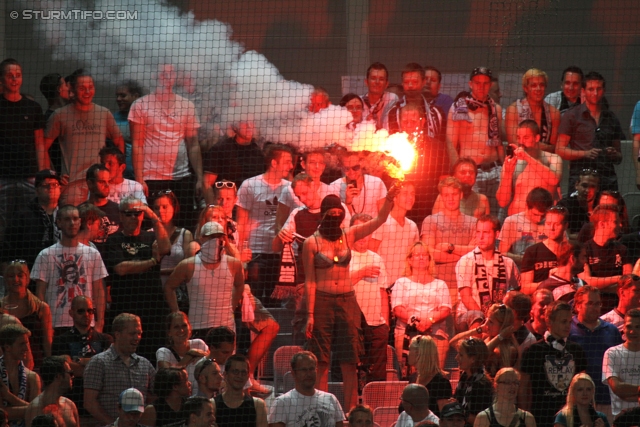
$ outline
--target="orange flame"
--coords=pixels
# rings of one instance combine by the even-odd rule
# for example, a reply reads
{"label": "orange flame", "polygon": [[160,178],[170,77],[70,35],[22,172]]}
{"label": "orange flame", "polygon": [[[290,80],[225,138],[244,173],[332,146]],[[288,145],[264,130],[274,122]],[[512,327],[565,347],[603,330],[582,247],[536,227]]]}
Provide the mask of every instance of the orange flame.
{"label": "orange flame", "polygon": [[410,171],[414,164],[417,154],[414,145],[410,142],[406,133],[397,133],[388,137],[383,151],[384,151],[399,162],[399,167],[392,163],[386,164],[386,170],[390,177],[396,179],[403,180],[406,172]]}

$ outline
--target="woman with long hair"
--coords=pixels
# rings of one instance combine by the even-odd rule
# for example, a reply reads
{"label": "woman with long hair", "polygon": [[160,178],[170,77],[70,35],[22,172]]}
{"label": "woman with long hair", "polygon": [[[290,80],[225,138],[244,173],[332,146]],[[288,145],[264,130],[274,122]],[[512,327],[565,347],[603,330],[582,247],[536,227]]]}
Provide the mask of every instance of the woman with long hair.
{"label": "woman with long hair", "polygon": [[194,373],[196,364],[202,357],[206,357],[209,353],[209,349],[205,342],[200,339],[190,339],[192,330],[188,317],[185,313],[179,311],[172,313],[167,316],[167,346],[159,348],[156,352],[157,365],[157,369],[172,367],[182,368],[186,370],[193,389],[193,394],[197,394],[198,390],[198,385]]}
{"label": "woman with long hair", "polygon": [[580,373],[574,376],[570,384],[567,396],[566,404],[557,414],[554,423],[554,427],[609,427],[609,423],[605,414],[595,410],[595,385],[591,377],[585,373]]}
{"label": "woman with long hair", "polygon": [[469,338],[461,341],[458,347],[458,354],[456,357],[461,372],[461,376],[455,391],[454,397],[461,405],[465,413],[465,423],[470,426],[473,425],[477,414],[491,405],[492,389],[492,383],[485,374],[484,367],[490,354],[485,342],[478,338]]}
{"label": "woman with long hair", "polygon": [[180,212],[180,208],[178,200],[174,193],[170,190],[164,190],[155,194],[155,198],[153,202],[153,210],[160,220],[162,226],[164,226],[170,238],[171,246],[171,252],[163,257],[161,261],[161,277],[163,285],[179,262],[185,258],[185,254],[190,243],[193,239],[191,232],[184,228],[179,228],[174,225],[174,220]]}
{"label": "woman with long hair", "polygon": [[495,395],[493,404],[478,414],[474,423],[474,427],[536,427],[536,423],[532,414],[517,407],[517,398],[520,382],[520,375],[514,368],[508,367],[499,370],[496,374],[494,380],[494,385]]}
{"label": "woman with long hair", "polygon": [[391,303],[393,314],[396,318],[395,339],[396,350],[399,361],[406,357],[407,348],[403,348],[405,337],[410,329],[420,334],[432,336],[438,348],[439,360],[439,367],[443,368],[449,346],[446,319],[451,312],[451,303],[449,289],[444,281],[434,278],[434,260],[429,247],[421,242],[417,242],[409,248],[406,258],[405,276],[398,279],[395,283],[391,296]]}
{"label": "woman with long hair", "polygon": [[429,336],[418,335],[412,339],[409,347],[408,364],[416,369],[417,377],[415,382],[425,386],[429,392],[429,408],[435,415],[439,417],[441,408],[448,403],[452,395],[452,390],[450,381],[445,377],[440,365],[438,354],[438,348],[434,339]]}

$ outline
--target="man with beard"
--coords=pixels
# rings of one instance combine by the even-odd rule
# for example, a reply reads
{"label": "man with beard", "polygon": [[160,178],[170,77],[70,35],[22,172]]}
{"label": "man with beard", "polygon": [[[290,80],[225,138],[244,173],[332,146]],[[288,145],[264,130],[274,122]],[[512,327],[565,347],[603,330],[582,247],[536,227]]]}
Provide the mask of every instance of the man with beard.
{"label": "man with beard", "polygon": [[69,392],[72,387],[74,375],[65,356],[54,356],[45,358],[40,369],[40,374],[43,386],[43,391],[29,405],[26,410],[25,416],[25,420],[27,427],[31,426],[32,421],[36,416],[46,414],[52,414],[58,423],[58,427],[80,427],[80,418],[75,403],[63,395]]}
{"label": "man with beard", "polygon": [[319,427],[342,427],[344,419],[344,414],[339,402],[334,395],[315,389],[318,362],[314,354],[305,350],[295,354],[291,361],[291,370],[295,384],[294,389],[276,398],[270,407],[268,418],[269,427],[294,427],[306,425],[311,425]]}
{"label": "man with beard", "polygon": [[[473,191],[478,171],[477,165],[473,159],[469,157],[461,157],[455,163],[452,168],[452,176],[458,179],[462,187],[463,196],[460,202],[460,211],[464,214],[478,218],[483,215],[490,215],[490,207],[488,199],[485,195]],[[442,212],[444,208],[442,200],[438,194],[431,214],[436,214]]]}
{"label": "man with beard", "polygon": [[[69,327],[73,326],[73,320],[69,313],[74,297],[78,295],[86,295],[95,301],[97,310],[95,327],[97,331],[101,332],[104,326],[105,296],[102,279],[108,275],[100,253],[95,249],[78,242],[78,235],[80,227],[80,217],[76,206],[66,205],[60,208],[56,221],[62,233],[61,241],[40,252],[31,272],[31,279],[36,281],[36,295],[43,301],[47,302],[51,308],[52,326],[60,332],[66,331]],[[45,353],[50,354],[50,349],[45,349]]]}
{"label": "man with beard", "polygon": [[102,226],[106,233],[103,239],[96,241],[98,247],[102,250],[107,238],[118,231],[120,227],[120,221],[119,208],[118,204],[108,199],[110,192],[110,182],[109,184],[110,175],[109,171],[103,164],[94,164],[87,170],[86,177],[87,186],[89,191],[89,198],[87,202],[99,208],[105,215],[102,219]]}

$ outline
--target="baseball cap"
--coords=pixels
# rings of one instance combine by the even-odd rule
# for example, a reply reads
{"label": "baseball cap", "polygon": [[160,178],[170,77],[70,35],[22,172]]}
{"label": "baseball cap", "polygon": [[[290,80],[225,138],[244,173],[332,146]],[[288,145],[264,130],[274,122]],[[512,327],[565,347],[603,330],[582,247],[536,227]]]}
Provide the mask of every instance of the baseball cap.
{"label": "baseball cap", "polygon": [[219,235],[221,236],[225,234],[224,231],[223,227],[218,223],[213,221],[211,221],[204,224],[201,229],[200,234],[203,236]]}
{"label": "baseball cap", "polygon": [[59,183],[61,179],[60,177],[55,170],[48,169],[44,169],[36,173],[35,178],[35,186],[37,187],[46,179],[50,178],[55,179],[56,179]]}
{"label": "baseball cap", "polygon": [[476,67],[471,73],[470,77],[471,79],[476,76],[478,75],[482,75],[487,76],[491,78],[492,76],[492,72],[489,68],[482,66],[480,67]]}
{"label": "baseball cap", "polygon": [[141,392],[134,388],[130,388],[125,390],[120,394],[119,401],[121,407],[124,412],[137,412],[144,413],[144,398]]}
{"label": "baseball cap", "polygon": [[446,404],[442,409],[440,413],[440,418],[445,418],[449,417],[453,415],[459,415],[464,416],[464,411],[461,406],[459,402],[454,402],[452,403]]}

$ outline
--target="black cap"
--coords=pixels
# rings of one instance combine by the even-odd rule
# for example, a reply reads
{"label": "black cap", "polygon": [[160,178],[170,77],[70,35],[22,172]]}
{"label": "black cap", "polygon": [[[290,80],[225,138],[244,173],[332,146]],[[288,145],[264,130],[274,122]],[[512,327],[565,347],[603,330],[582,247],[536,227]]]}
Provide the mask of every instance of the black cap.
{"label": "black cap", "polygon": [[37,187],[46,179],[55,179],[60,183],[61,178],[60,177],[55,170],[48,169],[44,169],[36,173],[35,178],[35,186]]}
{"label": "black cap", "polygon": [[487,76],[491,78],[492,76],[492,72],[489,68],[482,66],[481,67],[477,67],[471,72],[470,79],[478,75],[482,75]]}
{"label": "black cap", "polygon": [[462,407],[459,402],[453,402],[455,403],[450,403],[445,405],[440,412],[440,418],[447,418],[454,415],[459,415],[464,416],[464,411]]}

